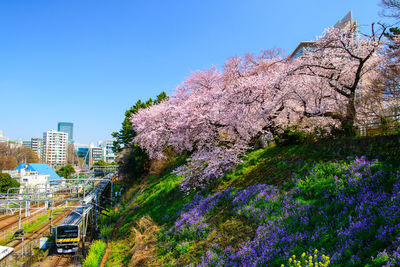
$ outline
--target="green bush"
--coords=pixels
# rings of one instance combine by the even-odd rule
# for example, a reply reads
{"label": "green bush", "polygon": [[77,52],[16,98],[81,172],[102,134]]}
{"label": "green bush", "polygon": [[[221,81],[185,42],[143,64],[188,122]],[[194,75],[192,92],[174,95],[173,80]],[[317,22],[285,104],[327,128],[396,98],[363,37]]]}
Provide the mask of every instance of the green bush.
{"label": "green bush", "polygon": [[106,238],[110,236],[113,230],[113,229],[112,225],[105,225],[101,227],[100,232],[100,236],[104,238]]}
{"label": "green bush", "polygon": [[313,166],[313,170],[312,174],[307,175],[302,179],[297,180],[297,186],[303,194],[303,198],[307,200],[323,198],[327,194],[333,196],[339,187],[344,186],[340,183],[343,181],[338,180],[337,175],[341,176],[340,175],[339,166],[337,163],[329,162],[325,162],[321,163],[318,163]]}
{"label": "green bush", "polygon": [[95,240],[91,245],[87,256],[83,263],[83,266],[86,267],[97,267],[99,266],[104,253],[106,248],[106,244],[104,241],[100,240]]}

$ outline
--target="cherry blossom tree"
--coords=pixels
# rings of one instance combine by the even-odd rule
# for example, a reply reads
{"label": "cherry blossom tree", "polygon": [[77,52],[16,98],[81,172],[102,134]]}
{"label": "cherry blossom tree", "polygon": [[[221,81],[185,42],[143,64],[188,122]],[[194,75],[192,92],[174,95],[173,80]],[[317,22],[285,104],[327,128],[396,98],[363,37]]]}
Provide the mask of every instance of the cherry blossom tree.
{"label": "cherry blossom tree", "polygon": [[256,139],[261,135],[269,133],[275,135],[281,129],[306,120],[318,120],[317,126],[327,124],[339,123],[342,127],[348,125],[352,128],[359,116],[361,107],[357,106],[357,94],[367,90],[366,81],[377,75],[380,64],[384,63],[384,59],[381,55],[381,43],[383,35],[374,33],[370,36],[362,36],[353,30],[349,31],[331,29],[315,41],[313,49],[304,52],[303,56],[294,60],[284,58],[280,49],[266,50],[256,57],[249,54],[229,59],[225,64],[223,70],[212,68],[208,70],[195,72],[180,85],[169,99],[158,104],[139,111],[131,116],[131,123],[137,135],[134,140],[153,158],[162,158],[166,149],[172,149],[178,153],[189,152],[189,157],[186,164],[177,169],[177,173],[185,177],[181,187],[186,191],[196,187],[203,187],[209,184],[216,178],[220,177],[234,165],[240,162],[240,158]]}
{"label": "cherry blossom tree", "polygon": [[347,130],[347,134],[354,134],[354,126],[358,119],[362,105],[357,105],[357,101],[368,94],[368,83],[378,75],[380,66],[385,63],[386,57],[382,55],[383,49],[382,43],[385,27],[381,26],[379,33],[375,31],[374,25],[370,36],[362,35],[354,29],[344,30],[333,28],[326,31],[324,35],[316,40],[311,48],[304,51],[304,55],[293,61],[292,69],[289,73],[291,81],[287,83],[292,89],[293,100],[299,102],[297,107],[301,107],[301,115],[307,118],[316,117],[323,117],[339,122],[342,129]]}
{"label": "cherry blossom tree", "polygon": [[138,135],[134,141],[139,143],[148,153],[152,158],[163,157],[163,153],[168,147],[178,152],[188,151],[191,155],[186,165],[178,169],[178,173],[185,175],[186,179],[182,186],[187,187],[196,183],[200,186],[208,184],[212,179],[220,176],[232,166],[240,161],[240,157],[246,150],[252,139],[260,133],[268,131],[274,132],[277,119],[283,110],[283,100],[285,95],[279,85],[281,75],[286,64],[280,56],[280,50],[270,50],[262,53],[257,58],[247,55],[242,58],[238,57],[228,60],[222,72],[214,68],[204,71],[195,72],[178,87],[170,100],[140,111],[132,117],[132,124]]}

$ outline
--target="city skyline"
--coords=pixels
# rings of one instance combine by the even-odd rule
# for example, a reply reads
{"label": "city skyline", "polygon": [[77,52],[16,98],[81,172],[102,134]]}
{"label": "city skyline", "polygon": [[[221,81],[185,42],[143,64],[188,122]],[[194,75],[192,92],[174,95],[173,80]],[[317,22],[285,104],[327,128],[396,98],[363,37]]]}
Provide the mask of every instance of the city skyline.
{"label": "city skyline", "polygon": [[[26,137],[21,137],[16,139],[10,138],[9,137],[4,135],[3,133],[4,131],[0,129],[0,142],[15,142],[23,144],[26,142],[30,142],[33,140],[39,139],[43,139],[43,134],[46,132],[51,131],[55,131],[60,132],[56,128],[43,131],[40,135],[36,136]],[[103,143],[113,141],[112,137],[108,138],[110,139],[98,140],[91,140],[91,141],[87,143],[75,142],[74,140],[73,145],[78,147],[85,146],[89,147],[92,146],[98,146]]]}
{"label": "city skyline", "polygon": [[[162,91],[172,94],[175,87],[194,71],[214,67],[221,68],[227,58],[242,55],[247,52],[256,53],[263,49],[281,47],[289,55],[301,41],[312,40],[352,9],[355,18],[364,31],[369,31],[371,22],[382,20],[378,15],[378,1],[342,0],[333,3],[314,0],[295,2],[288,5],[255,1],[239,1],[219,2],[211,1],[166,3],[162,1],[135,3],[128,1],[118,1],[111,4],[104,1],[74,1],[66,3],[49,1],[31,2],[4,2],[0,4],[0,23],[4,42],[0,46],[3,63],[0,67],[0,92],[6,101],[0,108],[0,112],[8,115],[0,119],[0,125],[3,135],[13,140],[40,137],[45,130],[57,129],[57,123],[63,121],[74,122],[74,142],[89,143],[111,139],[111,133],[120,129],[125,111],[138,100],[153,98]],[[16,122],[24,120],[24,127]]]}

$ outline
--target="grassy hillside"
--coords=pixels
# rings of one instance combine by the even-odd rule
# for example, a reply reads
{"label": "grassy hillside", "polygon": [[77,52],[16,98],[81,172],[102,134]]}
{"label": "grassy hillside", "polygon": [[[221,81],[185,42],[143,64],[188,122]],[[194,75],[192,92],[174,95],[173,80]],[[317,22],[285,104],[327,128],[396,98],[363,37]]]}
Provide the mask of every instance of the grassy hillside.
{"label": "grassy hillside", "polygon": [[146,177],[131,189],[131,200],[122,203],[113,215],[117,226],[110,244],[106,266],[147,265],[172,266],[194,264],[218,266],[242,266],[246,265],[295,266],[319,262],[317,266],[379,266],[400,261],[400,174],[399,170],[400,148],[400,135],[352,139],[345,139],[282,147],[276,146],[249,152],[242,163],[206,190],[185,195],[178,189],[182,178],[170,172],[183,161],[178,157],[172,158],[163,174]]}

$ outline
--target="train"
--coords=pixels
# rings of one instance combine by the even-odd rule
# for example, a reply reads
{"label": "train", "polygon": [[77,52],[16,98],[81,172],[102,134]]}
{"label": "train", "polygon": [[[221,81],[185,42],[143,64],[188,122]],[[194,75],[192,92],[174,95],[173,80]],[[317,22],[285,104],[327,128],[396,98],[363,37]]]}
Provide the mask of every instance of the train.
{"label": "train", "polygon": [[91,207],[87,206],[85,208],[81,207],[75,209],[65,218],[63,220],[55,229],[55,237],[57,253],[73,253],[78,250],[81,234],[83,223],[83,218],[87,213]]}
{"label": "train", "polygon": [[79,245],[81,238],[82,231],[84,231],[83,226],[83,219],[88,215],[95,205],[100,204],[101,203],[93,203],[97,198],[97,197],[102,195],[105,189],[110,185],[111,181],[109,178],[105,178],[98,183],[84,198],[82,207],[78,207],[71,211],[54,230],[55,237],[55,241],[57,253],[74,253],[78,251]]}

